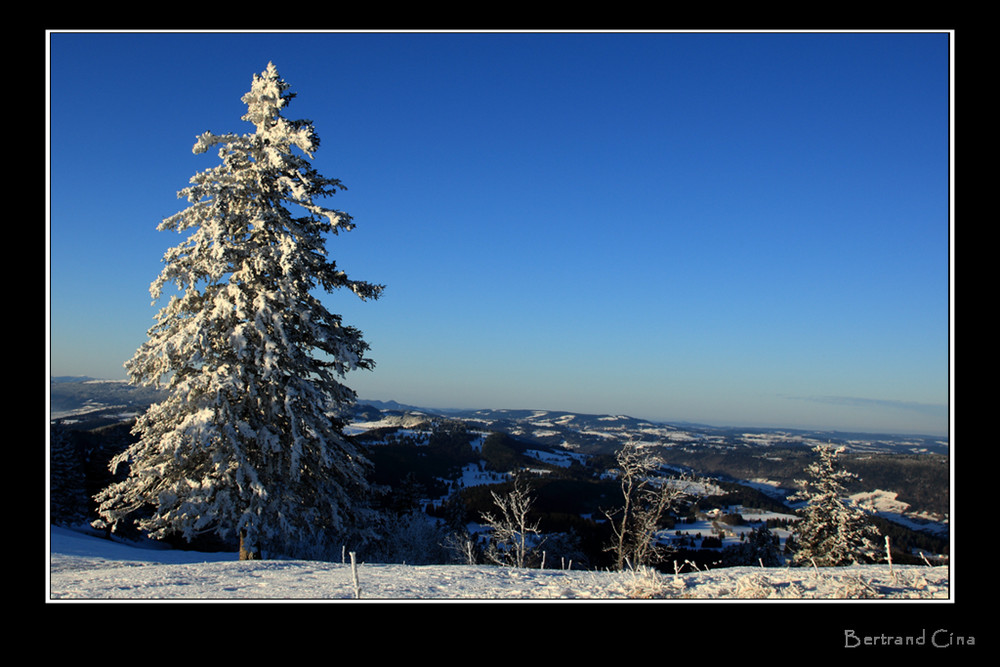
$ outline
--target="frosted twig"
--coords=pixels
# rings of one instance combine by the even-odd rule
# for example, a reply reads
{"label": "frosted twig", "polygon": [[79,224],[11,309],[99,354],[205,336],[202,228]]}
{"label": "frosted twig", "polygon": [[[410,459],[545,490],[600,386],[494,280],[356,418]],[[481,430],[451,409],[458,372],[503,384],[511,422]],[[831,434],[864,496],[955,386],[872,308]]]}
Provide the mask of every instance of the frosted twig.
{"label": "frosted twig", "polygon": [[890,544],[890,537],[887,535],[885,538],[886,555],[887,561],[889,565],[889,570],[894,582],[896,581],[896,579],[893,567]]}

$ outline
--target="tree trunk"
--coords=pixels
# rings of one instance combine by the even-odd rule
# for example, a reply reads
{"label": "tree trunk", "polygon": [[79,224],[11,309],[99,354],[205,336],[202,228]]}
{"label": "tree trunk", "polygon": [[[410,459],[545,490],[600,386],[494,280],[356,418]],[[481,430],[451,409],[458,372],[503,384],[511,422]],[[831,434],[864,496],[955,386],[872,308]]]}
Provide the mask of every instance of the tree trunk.
{"label": "tree trunk", "polygon": [[261,560],[261,553],[258,547],[251,551],[245,546],[245,531],[241,531],[239,537],[239,560]]}

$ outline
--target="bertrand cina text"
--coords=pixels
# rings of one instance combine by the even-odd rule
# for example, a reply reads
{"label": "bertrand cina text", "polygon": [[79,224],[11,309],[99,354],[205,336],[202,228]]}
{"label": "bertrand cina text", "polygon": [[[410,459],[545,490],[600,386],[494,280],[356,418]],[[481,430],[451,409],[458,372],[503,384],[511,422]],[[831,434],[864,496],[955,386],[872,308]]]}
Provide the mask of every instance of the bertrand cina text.
{"label": "bertrand cina text", "polygon": [[976,644],[975,637],[961,635],[946,629],[939,629],[931,631],[924,629],[915,634],[905,635],[891,635],[887,634],[867,635],[859,635],[852,629],[846,629],[844,632],[845,648],[851,648],[875,646],[926,646],[934,648],[946,648],[962,646],[972,646]]}

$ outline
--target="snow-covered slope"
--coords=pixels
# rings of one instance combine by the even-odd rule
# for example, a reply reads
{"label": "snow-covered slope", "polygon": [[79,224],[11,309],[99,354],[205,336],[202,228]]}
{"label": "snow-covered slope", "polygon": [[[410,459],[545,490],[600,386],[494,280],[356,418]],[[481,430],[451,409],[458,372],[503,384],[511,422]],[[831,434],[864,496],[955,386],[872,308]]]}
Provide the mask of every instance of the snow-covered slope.
{"label": "snow-covered slope", "polygon": [[760,568],[744,567],[697,571],[685,567],[675,576],[647,572],[633,573],[528,569],[455,565],[418,566],[362,563],[357,564],[283,560],[239,562],[234,554],[144,549],[61,528],[51,528],[50,565],[47,599],[53,602],[80,600],[349,600],[618,600],[652,598],[675,600],[777,599],[792,600],[831,599],[913,599],[943,601],[951,599],[949,568],[880,565],[833,568]]}

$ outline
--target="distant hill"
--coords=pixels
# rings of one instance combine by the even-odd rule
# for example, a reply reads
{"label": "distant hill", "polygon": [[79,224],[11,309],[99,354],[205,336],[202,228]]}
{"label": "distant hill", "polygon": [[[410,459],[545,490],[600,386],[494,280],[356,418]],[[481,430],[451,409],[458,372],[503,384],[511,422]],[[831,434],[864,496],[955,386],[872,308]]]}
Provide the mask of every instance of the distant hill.
{"label": "distant hill", "polygon": [[[669,423],[654,422],[625,415],[589,414],[561,411],[521,409],[492,409],[462,410],[429,408],[404,404],[391,400],[359,399],[358,411],[368,406],[381,411],[418,413],[479,424],[542,444],[576,446],[591,453],[615,451],[620,445],[620,437],[639,437],[663,444],[675,445],[693,442],[728,447],[749,447],[797,444],[808,447],[818,443],[843,444],[854,452],[925,453],[949,454],[948,438],[926,436],[854,433],[797,429],[746,427],[719,427],[681,422]],[[52,378],[50,386],[50,411],[53,419],[113,408],[140,409],[164,398],[164,392],[131,385],[123,381],[100,380],[95,378],[61,376]]]}
{"label": "distant hill", "polygon": [[124,381],[112,381],[78,377],[52,377],[49,389],[49,398],[50,418],[72,421],[88,415],[92,418],[100,416],[105,420],[116,413],[131,416],[163,398],[164,392],[152,389],[132,386]]}
{"label": "distant hill", "polygon": [[431,413],[444,412],[439,410],[431,410],[424,408],[399,403],[394,400],[386,401],[367,399],[358,399],[358,405],[363,406],[371,406],[384,411],[421,412]]}
{"label": "distant hill", "polygon": [[[502,483],[513,470],[530,470],[535,477],[540,509],[554,533],[576,533],[594,563],[601,558],[602,525],[592,520],[618,491],[605,474],[613,464],[613,454],[630,438],[658,448],[669,472],[681,471],[709,481],[719,489],[698,502],[701,513],[736,505],[779,514],[792,511],[783,504],[812,455],[810,448],[819,443],[845,444],[849,449],[844,465],[861,478],[848,492],[878,501],[880,517],[914,530],[893,537],[893,543],[921,549],[928,534],[947,534],[950,495],[948,441],[938,438],[833,433],[783,429],[720,428],[700,425],[657,423],[624,415],[608,415],[527,409],[435,410],[388,401],[361,400],[345,433],[366,448],[374,467],[373,482],[390,490],[385,502],[402,506],[409,502],[444,521],[461,510],[467,522],[492,506],[491,485]],[[91,459],[87,480],[90,495],[105,483],[106,461],[130,441],[127,423],[165,393],[117,382],[78,378],[54,378],[50,386],[51,416]],[[683,524],[696,535],[712,529],[712,525]]]}

